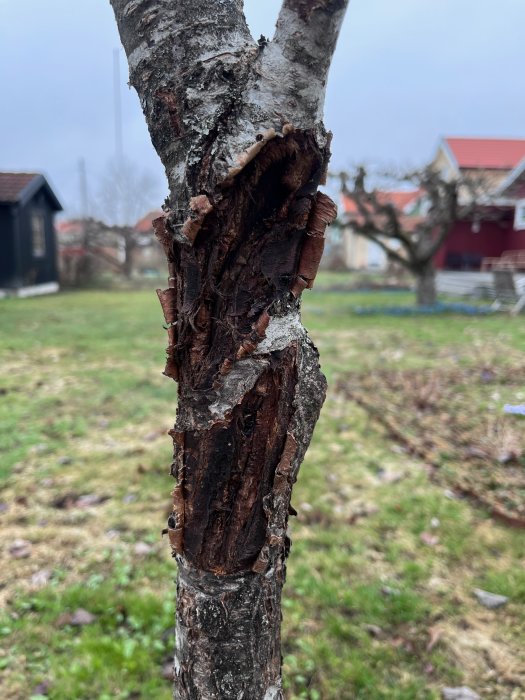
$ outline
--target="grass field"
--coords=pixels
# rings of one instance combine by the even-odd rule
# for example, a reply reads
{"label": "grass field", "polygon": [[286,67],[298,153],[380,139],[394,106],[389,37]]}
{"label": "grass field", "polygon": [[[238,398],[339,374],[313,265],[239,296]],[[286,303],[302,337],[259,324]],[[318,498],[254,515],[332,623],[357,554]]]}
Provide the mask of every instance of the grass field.
{"label": "grass field", "polygon": [[[502,416],[503,403],[522,403],[525,396],[525,323],[523,318],[446,315],[426,317],[356,316],[352,309],[367,304],[414,303],[409,292],[392,295],[335,292],[325,275],[317,289],[305,295],[304,320],[319,348],[331,389],[292,499],[299,514],[291,524],[293,541],[284,600],[284,674],[288,698],[318,700],[438,700],[443,686],[470,686],[485,700],[523,700],[525,696],[525,532],[491,517],[489,509],[455,489],[452,476],[469,468],[457,446],[442,446],[434,465],[402,440],[393,439],[380,414],[382,409],[420,441],[433,432],[432,403],[415,429],[409,391],[367,385],[365,379],[381,372],[398,378],[430,371],[458,382],[439,394],[439,422],[445,409],[450,422],[461,426],[466,413],[485,449],[471,469],[495,470],[483,489],[499,488],[494,480],[513,474],[519,516],[525,423],[519,416]],[[153,292],[90,292],[0,302],[0,520],[2,531],[0,558],[0,693],[1,700],[62,700],[143,698],[165,700],[172,697],[167,672],[173,644],[174,565],[160,531],[164,525],[172,483],[167,473],[172,450],[166,432],[172,425],[176,406],[175,384],[161,375],[165,341],[160,308]],[[472,593],[476,587],[509,597],[507,605],[493,611],[483,607]],[[358,378],[361,395],[380,412],[375,417],[347,396],[346,388]],[[474,388],[457,380],[457,368],[473,374],[487,372],[488,381]],[[507,470],[489,444],[494,424],[502,450],[512,451]],[[469,403],[448,399],[466,395]]]}

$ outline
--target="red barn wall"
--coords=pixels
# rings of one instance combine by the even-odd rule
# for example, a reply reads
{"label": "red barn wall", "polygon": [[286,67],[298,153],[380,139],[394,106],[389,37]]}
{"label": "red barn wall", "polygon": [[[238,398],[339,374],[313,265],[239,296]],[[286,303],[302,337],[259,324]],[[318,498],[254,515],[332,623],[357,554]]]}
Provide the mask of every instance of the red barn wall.
{"label": "red barn wall", "polygon": [[[479,269],[483,257],[499,257],[504,251],[523,247],[516,244],[517,239],[514,234],[525,232],[513,232],[511,221],[505,221],[500,224],[495,222],[481,222],[479,233],[472,232],[472,222],[468,221],[457,222],[445,243],[435,256],[435,264],[438,269]],[[523,241],[525,246],[525,236],[520,236]]]}
{"label": "red barn wall", "polygon": [[508,238],[508,246],[507,250],[525,250],[525,230],[517,231],[514,230],[509,233]]}

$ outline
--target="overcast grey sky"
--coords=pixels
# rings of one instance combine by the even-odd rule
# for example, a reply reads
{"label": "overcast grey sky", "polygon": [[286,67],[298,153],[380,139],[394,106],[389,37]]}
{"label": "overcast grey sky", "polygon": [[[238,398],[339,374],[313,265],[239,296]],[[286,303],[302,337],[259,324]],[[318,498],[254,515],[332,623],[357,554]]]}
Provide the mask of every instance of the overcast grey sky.
{"label": "overcast grey sky", "polygon": [[[372,0],[351,0],[331,71],[325,113],[325,123],[334,133],[332,167],[338,168],[361,162],[390,165],[416,165],[431,157],[441,135],[525,137],[525,43],[523,39],[525,0]],[[112,52],[120,44],[109,0],[0,0],[0,170],[33,170],[46,172],[70,216],[79,211],[78,159],[85,157],[91,194],[99,189],[102,172],[114,152]],[[154,176],[158,185],[151,206],[159,205],[166,193],[162,168],[152,148],[135,92],[127,88],[127,64],[122,50],[121,59],[124,146],[127,157]],[[255,36],[271,36],[280,1],[276,0],[245,0],[246,15]]]}

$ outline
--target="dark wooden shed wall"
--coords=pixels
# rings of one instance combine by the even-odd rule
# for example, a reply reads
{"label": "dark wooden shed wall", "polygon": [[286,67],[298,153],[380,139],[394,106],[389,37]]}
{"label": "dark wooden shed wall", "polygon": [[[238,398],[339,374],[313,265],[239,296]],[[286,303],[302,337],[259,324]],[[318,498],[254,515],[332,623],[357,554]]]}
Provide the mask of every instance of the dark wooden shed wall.
{"label": "dark wooden shed wall", "polygon": [[0,205],[0,286],[10,286],[14,273],[14,239],[13,226],[12,207],[5,205]]}
{"label": "dark wooden shed wall", "polygon": [[[57,252],[56,236],[53,223],[54,209],[53,203],[46,193],[45,188],[41,188],[27,203],[23,204],[0,205],[0,286],[16,288],[58,281]],[[32,229],[31,218],[34,212],[42,212],[44,223],[45,247],[45,256],[36,258],[33,253]]]}

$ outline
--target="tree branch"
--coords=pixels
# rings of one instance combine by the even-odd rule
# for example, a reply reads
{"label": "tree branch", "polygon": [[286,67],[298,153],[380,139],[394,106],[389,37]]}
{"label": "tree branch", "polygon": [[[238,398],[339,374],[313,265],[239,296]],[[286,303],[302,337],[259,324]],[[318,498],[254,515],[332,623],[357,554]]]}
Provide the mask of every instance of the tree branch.
{"label": "tree branch", "polygon": [[283,4],[278,18],[274,38],[272,43],[287,60],[291,72],[290,81],[294,88],[294,93],[300,102],[305,102],[310,110],[314,111],[317,118],[321,120],[328,72],[338,36],[349,0],[283,0]]}
{"label": "tree branch", "polygon": [[[347,185],[347,177],[344,173],[340,174],[342,186],[342,193],[356,205],[359,214],[365,222],[364,229],[372,230],[378,234],[400,241],[411,258],[415,251],[414,244],[409,233],[404,231],[396,208],[390,202],[380,202],[376,191],[366,192],[364,181],[366,174],[364,168],[360,167],[356,175],[353,190],[349,189]],[[386,222],[382,228],[377,225],[377,217],[386,217]],[[360,228],[359,223],[355,222],[356,231]],[[405,263],[407,259],[401,258]],[[388,251],[392,249],[384,248]]]}
{"label": "tree branch", "polygon": [[448,236],[459,216],[458,207],[458,190],[466,181],[447,181],[430,168],[409,173],[398,179],[416,186],[426,199],[429,206],[428,212],[423,216],[404,216],[388,198],[388,192],[367,191],[365,186],[366,170],[361,167],[356,172],[352,191],[347,186],[348,175],[344,173],[338,174],[341,181],[341,192],[356,205],[358,218],[351,222],[357,232],[373,240],[384,249],[392,259],[396,254],[376,236],[386,237],[400,242],[406,253],[406,257],[397,260],[412,270],[427,266]]}
{"label": "tree branch", "polygon": [[[244,17],[242,0],[223,0],[219,3],[206,0],[111,0],[121,39],[127,54],[130,72],[130,82],[138,93],[154,145],[166,169],[172,193],[178,200],[187,201],[190,195],[185,183],[188,173],[180,166],[196,160],[216,133],[218,122],[227,119],[239,97],[238,86],[244,84],[239,75],[250,62],[249,57],[256,56],[258,49],[251,36]],[[199,172],[195,172],[188,185],[193,192],[205,189],[209,173],[203,173],[199,182]]]}
{"label": "tree branch", "polygon": [[382,248],[390,259],[395,261],[410,269],[410,260],[402,256],[396,251],[388,246],[382,237],[385,234],[371,224],[359,225],[352,221],[351,226],[355,233],[360,235],[375,243]]}

